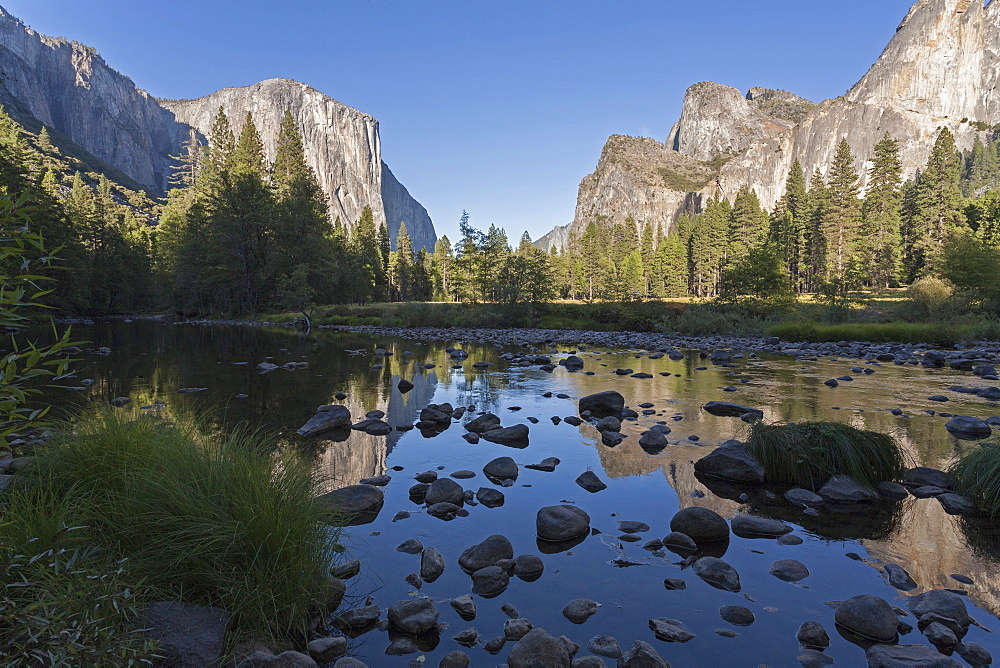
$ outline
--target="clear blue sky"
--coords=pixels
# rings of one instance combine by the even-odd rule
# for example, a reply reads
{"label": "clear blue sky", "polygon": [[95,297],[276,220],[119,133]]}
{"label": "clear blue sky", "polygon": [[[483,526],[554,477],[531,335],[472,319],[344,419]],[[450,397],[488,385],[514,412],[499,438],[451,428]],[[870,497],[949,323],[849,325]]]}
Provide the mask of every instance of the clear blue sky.
{"label": "clear blue sky", "polygon": [[654,137],[662,141],[677,117],[686,87],[710,79],[745,91],[752,86],[783,88],[817,101],[843,94],[877,58],[911,4],[910,0],[619,0],[559,2],[548,0],[121,0],[0,0],[10,12],[42,34],[59,35],[96,47],[109,64],[158,97],[191,98],[273,77],[298,79],[380,120],[384,158],[401,181],[428,210],[438,230],[454,238],[461,209],[467,209],[478,228],[495,223],[507,228],[513,242],[526,229],[535,237],[572,219],[578,184],[594,167],[607,136],[616,133]]}

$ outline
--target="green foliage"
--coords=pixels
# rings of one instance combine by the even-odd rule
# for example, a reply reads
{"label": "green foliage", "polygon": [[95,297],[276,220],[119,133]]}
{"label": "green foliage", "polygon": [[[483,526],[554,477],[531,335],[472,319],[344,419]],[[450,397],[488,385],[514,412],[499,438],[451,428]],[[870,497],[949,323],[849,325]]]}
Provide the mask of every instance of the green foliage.
{"label": "green foliage", "polygon": [[748,255],[723,272],[720,300],[737,301],[741,299],[761,300],[776,303],[795,302],[795,294],[792,283],[780,252],[775,245],[768,244],[752,249]]}
{"label": "green foliage", "polygon": [[86,419],[63,432],[39,455],[20,493],[11,500],[9,510],[13,517],[52,514],[37,500],[58,499],[65,503],[66,522],[86,527],[92,542],[114,558],[128,557],[127,573],[160,596],[219,606],[231,612],[237,634],[263,634],[305,630],[311,612],[324,607],[333,593],[328,569],[338,549],[337,532],[326,525],[330,512],[313,501],[319,483],[308,462],[287,453],[271,454],[261,433],[239,432],[223,440],[201,437],[193,428],[168,424],[152,416],[132,417],[109,410]]}
{"label": "green foliage", "polygon": [[928,317],[939,311],[954,293],[956,287],[948,281],[934,277],[923,277],[913,282],[907,289],[907,293],[919,315],[923,317]]}
{"label": "green foliage", "polygon": [[815,490],[822,486],[832,475],[847,474],[866,486],[873,487],[880,481],[893,481],[899,479],[906,463],[902,449],[891,436],[873,431],[861,430],[838,422],[805,422],[792,425],[770,425],[758,423],[751,427],[748,449],[763,463],[767,480],[803,486]]}
{"label": "green foliage", "polygon": [[1000,518],[1000,444],[993,442],[984,442],[967,449],[948,471],[956,478],[956,491],[974,501],[979,509],[992,519]]}
{"label": "green foliage", "polygon": [[950,346],[963,339],[963,330],[952,325],[933,323],[892,322],[886,323],[848,323],[824,325],[811,321],[782,322],[767,328],[767,334],[791,341],[830,342],[849,340],[874,342],[929,343],[937,345]]}
{"label": "green foliage", "polygon": [[24,342],[16,335],[29,319],[25,311],[45,307],[42,301],[51,291],[40,286],[53,280],[37,272],[47,267],[55,260],[50,254],[41,235],[33,229],[30,208],[25,206],[29,196],[26,192],[16,200],[10,195],[0,193],[0,328],[9,334],[9,347],[0,361],[0,439],[27,425],[41,426],[49,407],[30,407],[29,400],[41,391],[41,387],[56,382],[66,374],[72,361],[61,352],[72,344],[68,328],[61,336],[55,332],[55,343],[45,346]]}
{"label": "green foliage", "polygon": [[[55,534],[26,540],[12,536],[11,523],[0,528],[0,570],[0,660],[6,665],[72,666],[77,665],[149,665],[154,657],[155,645],[139,633],[139,605],[144,602],[127,573],[127,561],[110,563],[100,558],[100,552],[83,544],[86,528],[61,527]],[[37,508],[20,508],[32,515],[39,513]]]}

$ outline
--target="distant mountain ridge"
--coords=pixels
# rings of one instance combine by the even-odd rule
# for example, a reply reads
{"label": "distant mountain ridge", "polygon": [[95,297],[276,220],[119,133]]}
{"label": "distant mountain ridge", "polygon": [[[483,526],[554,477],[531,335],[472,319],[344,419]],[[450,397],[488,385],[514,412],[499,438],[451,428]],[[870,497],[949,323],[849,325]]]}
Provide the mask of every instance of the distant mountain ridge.
{"label": "distant mountain ridge", "polygon": [[93,48],[74,41],[40,35],[0,6],[0,101],[18,121],[26,125],[43,124],[61,133],[93,155],[153,192],[162,193],[167,189],[174,159],[193,132],[203,139],[220,105],[238,129],[247,111],[252,112],[269,156],[273,158],[280,118],[289,109],[301,126],[307,158],[328,198],[331,218],[340,217],[345,223],[354,224],[366,204],[372,208],[376,224],[386,222],[394,242],[401,221],[405,221],[415,249],[433,249],[437,237],[428,213],[394,176],[382,160],[378,121],[369,115],[345,105],[304,84],[286,79],[271,79],[251,86],[224,89],[199,99],[176,101],[158,100],[135,85],[132,80],[110,67]]}
{"label": "distant mountain ridge", "polygon": [[970,149],[977,135],[1000,121],[1000,3],[980,0],[920,0],[913,5],[875,64],[845,95],[816,104],[785,91],[752,88],[746,96],[733,88],[708,81],[693,85],[685,95],[681,115],[665,141],[614,135],[607,141],[596,169],[581,181],[574,219],[564,231],[550,233],[538,241],[543,248],[580,233],[589,221],[601,216],[619,224],[631,215],[640,224],[651,224],[659,234],[669,233],[680,213],[700,211],[709,196],[732,198],[742,185],[754,188],[764,206],[771,209],[783,193],[785,180],[792,163],[798,158],[807,175],[818,169],[826,176],[839,140],[846,137],[856,159],[855,168],[866,178],[866,164],[874,146],[886,131],[899,140],[904,176],[909,178],[926,162],[940,126],[950,128],[960,149]]}

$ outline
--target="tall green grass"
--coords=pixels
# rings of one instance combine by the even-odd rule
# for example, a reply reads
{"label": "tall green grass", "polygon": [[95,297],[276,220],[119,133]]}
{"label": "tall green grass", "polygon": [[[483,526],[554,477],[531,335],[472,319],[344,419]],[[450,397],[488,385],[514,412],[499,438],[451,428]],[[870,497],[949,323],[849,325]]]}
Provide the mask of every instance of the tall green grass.
{"label": "tall green grass", "polygon": [[838,422],[805,422],[792,425],[769,425],[758,423],[751,427],[748,449],[763,463],[767,480],[798,485],[815,490],[822,486],[832,475],[845,474],[870,487],[884,480],[898,480],[902,474],[906,461],[903,451],[891,436],[877,432],[862,430]]}
{"label": "tall green grass", "polygon": [[810,321],[782,322],[767,329],[769,335],[792,341],[833,342],[844,340],[853,341],[914,343],[928,343],[950,347],[963,338],[963,332],[954,326],[938,323],[914,323],[906,322],[821,324]]}
{"label": "tall green grass", "polygon": [[124,412],[107,410],[92,416],[64,431],[38,454],[34,472],[5,499],[13,522],[6,530],[9,535],[45,534],[56,518],[70,526],[85,526],[92,542],[114,558],[127,558],[127,573],[157,596],[223,607],[231,613],[234,631],[241,634],[276,634],[305,629],[312,614],[340,596],[328,571],[339,549],[337,532],[326,524],[330,512],[313,501],[318,482],[308,463],[296,457],[272,455],[260,433],[242,432],[225,439],[204,438],[193,428],[168,424],[154,416],[131,418]]}
{"label": "tall green grass", "polygon": [[995,441],[982,443],[967,450],[949,470],[955,476],[957,491],[975,502],[979,509],[992,518],[1000,517],[1000,443]]}

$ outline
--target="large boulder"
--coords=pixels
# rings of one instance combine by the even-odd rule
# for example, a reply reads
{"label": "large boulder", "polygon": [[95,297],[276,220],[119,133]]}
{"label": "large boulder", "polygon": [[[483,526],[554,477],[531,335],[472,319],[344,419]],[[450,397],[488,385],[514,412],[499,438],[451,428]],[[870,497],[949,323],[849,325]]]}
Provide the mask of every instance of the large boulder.
{"label": "large boulder", "polygon": [[963,634],[972,622],[963,599],[959,595],[946,590],[941,589],[937,590],[930,590],[910,598],[908,602],[909,610],[921,621],[937,621],[943,623],[958,634]]}
{"label": "large boulder", "polygon": [[723,540],[729,537],[729,525],[719,514],[709,509],[695,506],[680,510],[671,520],[670,525],[671,531],[685,534],[697,542],[709,542]]}
{"label": "large boulder", "polygon": [[536,532],[538,537],[544,541],[557,542],[576,538],[590,531],[590,517],[586,512],[575,506],[569,505],[546,506],[539,510],[536,517]]}
{"label": "large boulder", "polygon": [[516,463],[511,457],[499,457],[485,464],[483,470],[484,474],[492,480],[514,480],[518,477],[519,471]]}
{"label": "large boulder", "polygon": [[309,419],[304,425],[297,430],[298,434],[305,437],[312,437],[335,429],[351,427],[352,421],[350,411],[343,405],[326,405],[320,407],[314,416]]}
{"label": "large boulder", "polygon": [[588,411],[595,417],[604,417],[610,415],[620,416],[625,406],[625,399],[618,391],[610,390],[585,396],[579,400],[579,410],[581,414]]}
{"label": "large boulder", "polygon": [[990,437],[992,431],[991,427],[982,419],[970,416],[956,415],[945,424],[945,428],[956,437],[966,440],[971,440]]}
{"label": "large boulder", "polygon": [[459,565],[466,571],[471,573],[487,567],[496,565],[500,560],[513,558],[513,547],[509,540],[503,535],[495,534],[488,537],[480,543],[466,549],[459,557]]}
{"label": "large boulder", "polygon": [[512,426],[504,428],[490,430],[482,434],[482,438],[491,442],[512,447],[521,448],[528,447],[529,428],[523,424],[517,424]]}
{"label": "large boulder", "polygon": [[467,430],[476,433],[481,434],[501,428],[501,421],[499,417],[491,413],[486,413],[471,420],[464,425]]}
{"label": "large boulder", "polygon": [[317,501],[329,506],[338,519],[342,519],[352,524],[363,524],[372,521],[378,514],[384,502],[384,494],[381,488],[370,485],[353,485],[332,491],[317,497]]}
{"label": "large boulder", "polygon": [[388,611],[389,621],[400,631],[407,635],[418,636],[436,628],[439,613],[430,599],[420,598],[415,598],[398,601],[391,606]]}
{"label": "large boulder", "polygon": [[162,601],[149,604],[143,607],[141,623],[144,635],[157,643],[162,665],[185,667],[197,667],[216,664],[222,659],[224,652],[224,637],[230,614],[222,609],[172,601]]}
{"label": "large boulder", "polygon": [[763,411],[755,408],[730,402],[718,401],[711,401],[702,406],[702,409],[711,414],[716,416],[727,417],[742,417],[745,415],[749,415],[756,419],[763,419]]}
{"label": "large boulder", "polygon": [[565,645],[560,639],[554,637],[539,626],[531,630],[518,641],[508,655],[507,663],[510,668],[570,668],[572,660]]}
{"label": "large boulder", "polygon": [[898,619],[896,614],[885,600],[877,596],[869,594],[863,594],[849,598],[838,605],[835,615],[835,621],[844,628],[867,639],[883,642],[892,642],[896,639]]}
{"label": "large boulder", "polygon": [[863,485],[848,475],[834,475],[817,492],[825,501],[832,503],[875,503],[879,501],[880,497],[877,491]]}
{"label": "large boulder", "polygon": [[456,482],[450,478],[439,478],[430,484],[427,490],[425,498],[425,503],[429,506],[438,503],[449,503],[460,506],[463,505],[464,493],[464,489]]}
{"label": "large boulder", "polygon": [[696,473],[703,475],[739,483],[763,483],[765,478],[765,472],[762,463],[754,456],[750,452],[745,444],[735,440],[725,442],[709,454],[695,462],[694,466]]}

